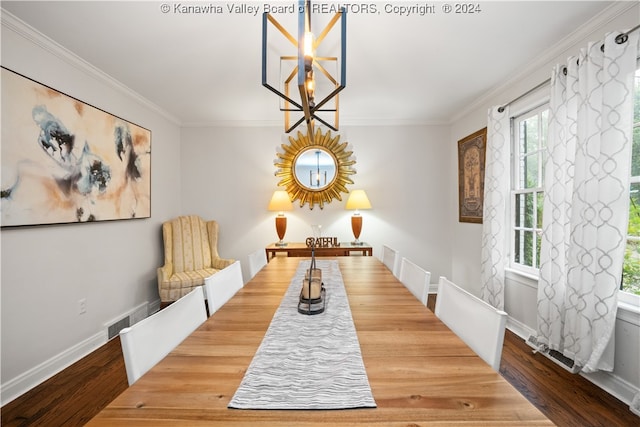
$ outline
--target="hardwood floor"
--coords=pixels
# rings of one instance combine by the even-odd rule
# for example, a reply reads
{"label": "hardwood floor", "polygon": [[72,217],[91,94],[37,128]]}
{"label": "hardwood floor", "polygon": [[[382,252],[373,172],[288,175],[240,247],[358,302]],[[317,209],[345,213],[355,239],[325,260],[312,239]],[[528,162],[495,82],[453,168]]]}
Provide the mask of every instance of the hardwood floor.
{"label": "hardwood floor", "polygon": [[116,337],[92,353],[8,404],[1,408],[1,419],[0,423],[3,427],[10,426],[79,426],[83,425],[128,387],[124,362],[119,338]]}
{"label": "hardwood floor", "polygon": [[[518,390],[558,426],[579,426],[634,427],[640,425],[640,419],[630,411],[627,405],[609,395],[579,375],[572,375],[540,354],[533,354],[530,347],[512,332],[506,331],[500,373]],[[128,386],[119,338],[116,337],[94,352],[45,382],[1,408],[1,426],[82,426]],[[433,310],[434,300],[430,299],[428,306]]]}

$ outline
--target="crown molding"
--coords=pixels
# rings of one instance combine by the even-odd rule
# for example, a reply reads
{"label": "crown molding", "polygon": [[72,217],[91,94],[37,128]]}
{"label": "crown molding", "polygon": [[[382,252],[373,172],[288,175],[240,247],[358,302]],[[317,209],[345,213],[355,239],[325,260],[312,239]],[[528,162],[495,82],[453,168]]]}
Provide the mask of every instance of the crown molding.
{"label": "crown molding", "polygon": [[68,64],[123,94],[135,101],[144,107],[160,115],[176,125],[181,126],[182,122],[178,118],[136,92],[66,48],[48,37],[14,15],[0,7],[0,20],[2,27],[12,31],[27,40],[31,43],[54,55]]}
{"label": "crown molding", "polygon": [[346,126],[364,126],[369,127],[402,126],[404,127],[409,126],[435,126],[450,125],[449,120],[422,120],[400,119],[372,118],[364,118],[355,120],[343,119],[340,120],[340,124]]}
{"label": "crown molding", "polygon": [[[477,99],[451,118],[448,123],[453,124],[468,114],[488,103],[498,95],[522,80],[532,75],[537,70],[580,42],[590,34],[596,31],[618,17],[624,14],[637,5],[637,2],[632,0],[620,0],[613,3],[598,14],[582,25],[563,39],[556,43],[549,49],[522,67],[522,71],[513,75],[513,76],[502,84],[491,89]],[[551,73],[551,69],[549,69],[549,77]],[[504,103],[509,101],[507,98]]]}
{"label": "crown molding", "polygon": [[182,123],[182,128],[197,128],[220,127],[225,127],[229,128],[242,127],[252,128],[259,127],[282,127],[282,120],[215,120],[213,121],[187,122]]}
{"label": "crown molding", "polygon": [[[343,119],[340,120],[340,127],[363,127],[408,126],[447,126],[451,123],[445,120],[435,121],[404,120],[392,119],[372,119],[359,119],[355,120]],[[238,127],[283,127],[282,120],[222,120],[218,121],[194,122],[185,122],[181,124],[183,128],[227,127],[231,128]]]}
{"label": "crown molding", "polygon": [[[563,52],[577,44],[590,34],[636,6],[636,1],[621,0],[615,2],[542,54],[522,67],[522,72],[515,74],[503,83],[489,90],[449,119],[440,121],[416,121],[380,119],[360,119],[353,121],[346,119],[341,119],[341,125],[346,126],[428,126],[451,125],[470,113],[485,105],[505,91],[524,79],[531,76],[537,70],[554,59]],[[27,40],[66,62],[75,68],[117,90],[146,108],[157,113],[177,126],[184,127],[262,127],[282,126],[281,121],[265,120],[243,121],[182,122],[179,118],[170,113],[99,69],[29,25],[4,9],[0,7],[0,17],[3,28],[9,29]]]}

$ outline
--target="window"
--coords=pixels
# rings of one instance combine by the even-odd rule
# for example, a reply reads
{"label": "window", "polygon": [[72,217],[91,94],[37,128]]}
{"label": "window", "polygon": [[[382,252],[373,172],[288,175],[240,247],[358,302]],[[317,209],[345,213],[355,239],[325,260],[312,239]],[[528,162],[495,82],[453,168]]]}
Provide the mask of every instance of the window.
{"label": "window", "polygon": [[628,234],[623,270],[623,276],[620,290],[634,294],[640,295],[640,69],[638,69],[635,75],[633,145],[632,152],[631,175],[629,216]]}
{"label": "window", "polygon": [[544,105],[524,114],[514,118],[512,128],[514,145],[513,150],[512,205],[513,209],[512,226],[512,234],[511,267],[519,270],[537,275],[539,266],[542,224],[544,161],[548,126],[548,105]]}
{"label": "window", "polygon": [[[540,253],[542,226],[544,161],[548,127],[548,106],[546,104],[512,119],[513,156],[512,175],[512,194],[511,201],[512,211],[511,256],[510,265],[513,269],[537,276],[540,263]],[[635,76],[634,119],[628,232],[620,291],[640,296],[640,67]]]}

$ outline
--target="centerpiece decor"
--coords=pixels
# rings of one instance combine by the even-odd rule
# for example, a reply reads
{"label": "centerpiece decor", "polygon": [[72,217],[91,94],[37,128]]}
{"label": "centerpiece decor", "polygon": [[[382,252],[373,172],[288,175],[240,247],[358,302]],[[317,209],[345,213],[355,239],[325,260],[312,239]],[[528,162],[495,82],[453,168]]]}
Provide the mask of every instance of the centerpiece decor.
{"label": "centerpiece decor", "polygon": [[322,270],[316,267],[315,250],[315,242],[321,240],[321,225],[312,225],[314,237],[307,239],[307,243],[311,248],[311,260],[309,269],[305,271],[302,288],[300,294],[298,306],[298,312],[302,314],[313,315],[324,312],[326,304],[326,291],[322,279]]}

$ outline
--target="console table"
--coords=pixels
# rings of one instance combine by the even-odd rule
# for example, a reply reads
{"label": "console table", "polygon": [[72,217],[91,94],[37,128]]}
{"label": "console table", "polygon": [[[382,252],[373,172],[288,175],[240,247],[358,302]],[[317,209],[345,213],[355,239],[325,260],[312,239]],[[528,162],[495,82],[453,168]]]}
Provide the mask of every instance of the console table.
{"label": "console table", "polygon": [[[315,255],[319,257],[336,256],[350,256],[352,252],[359,253],[364,256],[372,256],[373,249],[369,244],[364,242],[360,245],[354,245],[349,242],[341,242],[340,246],[328,247],[315,247]],[[278,246],[274,243],[268,245],[265,249],[268,261],[277,255],[277,253],[284,253],[289,257],[311,257],[311,248],[304,243],[289,242],[286,246]]]}

